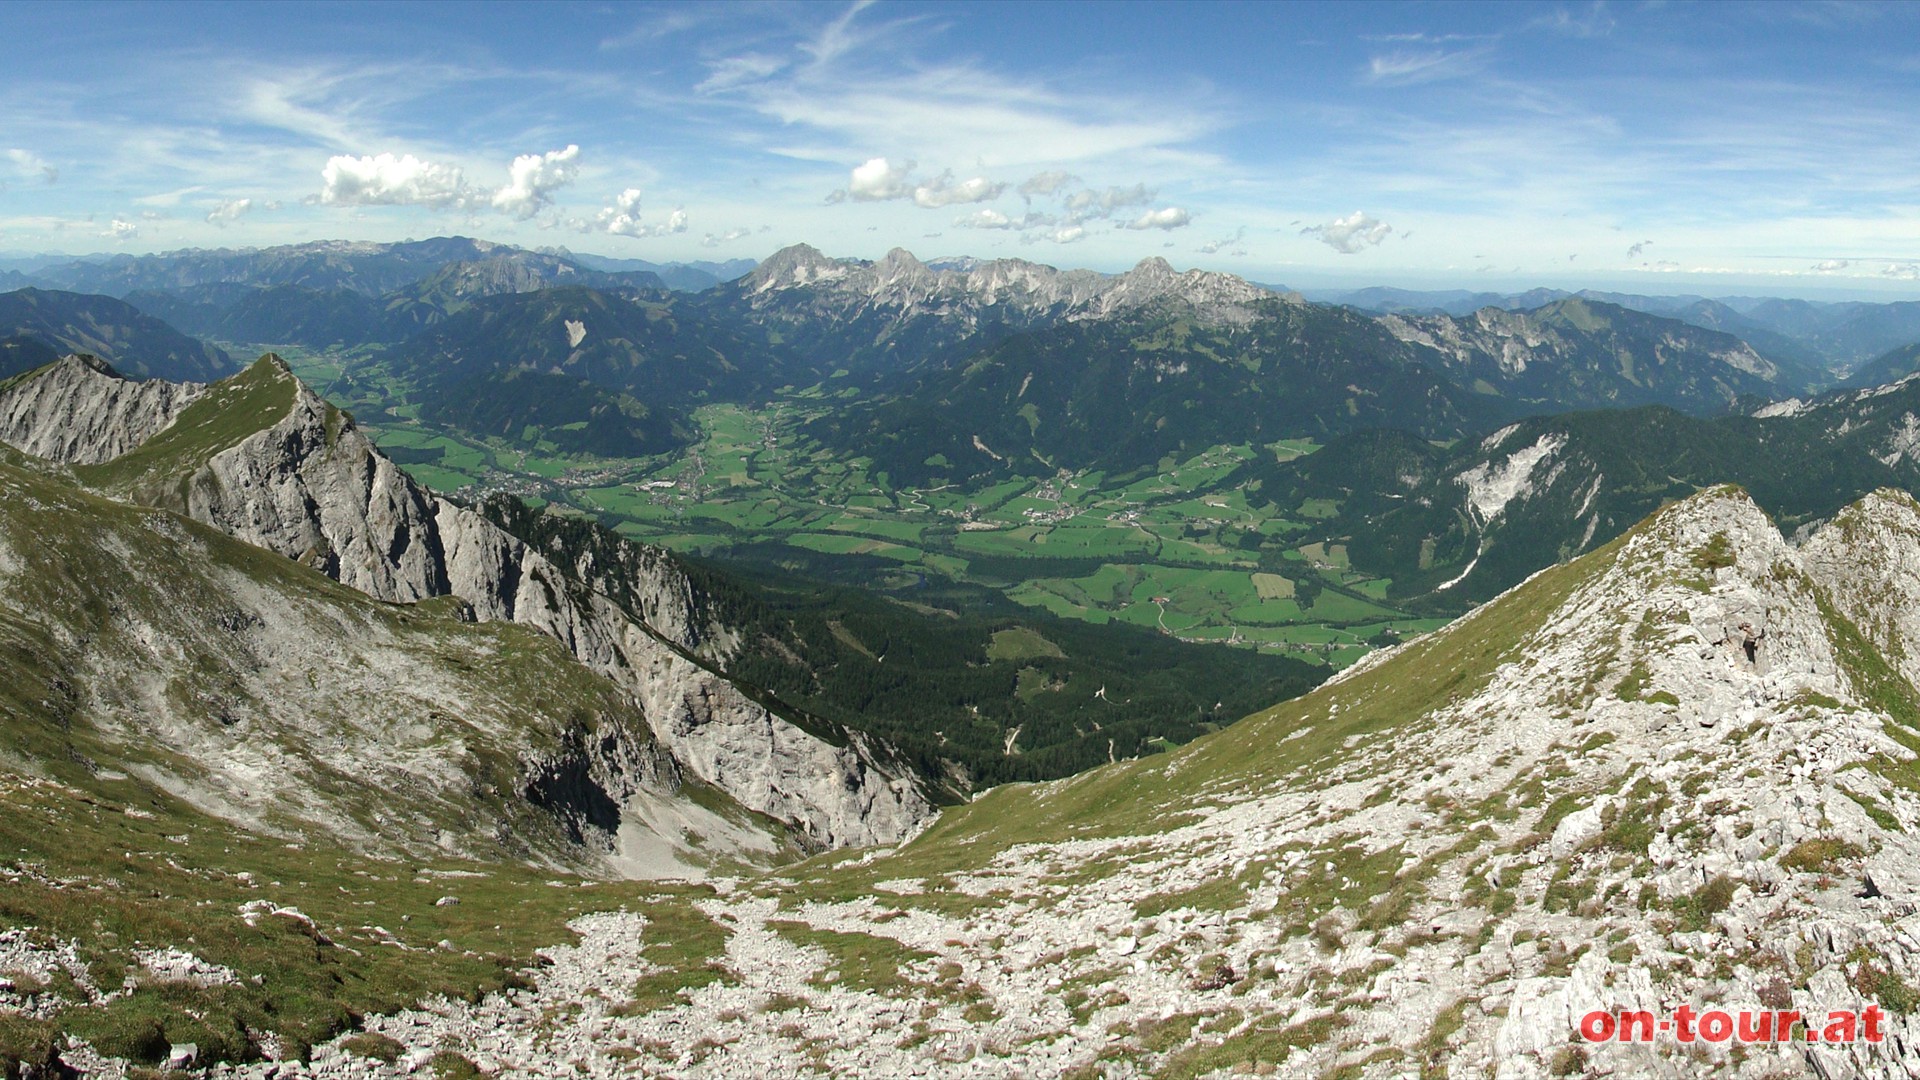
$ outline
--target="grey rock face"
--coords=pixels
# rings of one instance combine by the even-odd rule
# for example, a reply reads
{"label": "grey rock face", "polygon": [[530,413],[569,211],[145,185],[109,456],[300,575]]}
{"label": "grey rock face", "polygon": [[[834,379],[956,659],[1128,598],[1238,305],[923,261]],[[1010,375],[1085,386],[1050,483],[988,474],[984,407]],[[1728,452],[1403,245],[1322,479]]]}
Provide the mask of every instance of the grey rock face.
{"label": "grey rock face", "polygon": [[[690,775],[797,829],[808,845],[823,847],[896,843],[911,835],[934,811],[918,788],[862,740],[836,746],[770,713],[690,655],[701,643],[727,642],[725,630],[692,625],[690,584],[659,560],[650,590],[633,599],[636,609],[660,623],[641,623],[597,588],[592,566],[564,570],[497,526],[421,487],[382,454],[348,418],[326,404],[281,365],[291,405],[280,420],[213,455],[179,486],[163,484],[148,497],[244,541],[300,561],[371,597],[404,603],[453,594],[469,603],[476,619],[530,625],[558,639],[579,661],[633,693],[658,737]],[[118,428],[95,429],[95,439],[58,434],[66,419],[104,399],[102,386],[77,374],[34,391],[32,382],[0,394],[0,415],[22,417],[8,434],[62,462],[109,460],[140,441]]]}
{"label": "grey rock face", "polygon": [[184,506],[172,507],[244,541],[294,558],[357,590],[386,601],[413,602],[449,592],[434,526],[434,498],[410,479],[345,418],[282,369],[292,393],[293,405],[283,420],[216,455],[187,480]]}
{"label": "grey rock face", "polygon": [[119,457],[170,425],[206,389],[202,384],[168,382],[161,380],[137,381],[124,378],[105,363],[91,356],[71,355],[45,370],[25,376],[0,397],[0,441],[33,455],[62,463],[95,464]]}

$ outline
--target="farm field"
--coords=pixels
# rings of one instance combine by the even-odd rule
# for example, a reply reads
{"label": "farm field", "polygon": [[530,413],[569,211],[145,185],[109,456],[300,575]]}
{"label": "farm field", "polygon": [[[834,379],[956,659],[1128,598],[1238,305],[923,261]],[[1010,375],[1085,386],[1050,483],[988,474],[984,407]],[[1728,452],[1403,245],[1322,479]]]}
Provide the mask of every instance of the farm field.
{"label": "farm field", "polygon": [[566,458],[539,441],[481,440],[418,420],[408,388],[363,356],[280,351],[319,392],[349,410],[386,452],[425,483],[460,499],[501,491],[597,517],[630,537],[696,556],[768,564],[913,600],[945,595],[956,587],[987,588],[1018,605],[1092,623],[1126,622],[1185,639],[1283,653],[1340,668],[1376,647],[1443,625],[1444,619],[1417,617],[1386,600],[1388,582],[1353,572],[1342,544],[1313,537],[1314,523],[1337,509],[1329,499],[1308,501],[1295,521],[1251,504],[1232,477],[1257,454],[1283,461],[1319,451],[1315,443],[1297,438],[1263,446],[1218,446],[1180,460],[1169,458],[1151,475],[1114,477],[1095,470],[956,488],[897,488],[866,459],[843,457],[806,437],[804,427],[831,403],[807,392],[755,408],[723,403],[698,409],[699,441],[677,453],[637,459]]}

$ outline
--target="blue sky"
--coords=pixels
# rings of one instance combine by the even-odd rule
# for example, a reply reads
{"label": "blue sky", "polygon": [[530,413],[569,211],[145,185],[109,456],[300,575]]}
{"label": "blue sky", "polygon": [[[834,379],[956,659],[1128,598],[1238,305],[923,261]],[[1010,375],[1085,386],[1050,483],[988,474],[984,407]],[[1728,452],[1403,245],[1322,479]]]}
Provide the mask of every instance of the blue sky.
{"label": "blue sky", "polygon": [[1020,256],[1058,265],[1119,269],[1149,255],[1299,286],[1387,283],[1421,287],[1603,286],[1658,292],[1909,295],[1920,289],[1920,6],[1829,4],[881,4],[636,5],[0,5],[0,251],[130,251],[452,234],[663,261],[755,257],[800,240],[838,255],[876,256],[897,245],[930,255]]}

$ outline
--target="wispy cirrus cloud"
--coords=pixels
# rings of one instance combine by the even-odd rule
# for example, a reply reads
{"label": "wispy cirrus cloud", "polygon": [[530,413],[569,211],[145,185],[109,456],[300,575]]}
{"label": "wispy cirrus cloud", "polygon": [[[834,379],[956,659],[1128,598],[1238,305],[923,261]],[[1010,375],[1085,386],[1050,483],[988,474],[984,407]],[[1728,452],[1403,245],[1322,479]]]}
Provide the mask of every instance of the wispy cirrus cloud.
{"label": "wispy cirrus cloud", "polygon": [[1371,57],[1363,71],[1363,81],[1373,85],[1392,87],[1415,85],[1460,78],[1476,74],[1483,70],[1494,46],[1489,44],[1465,48],[1400,49]]}
{"label": "wispy cirrus cloud", "polygon": [[6,157],[15,175],[19,177],[37,179],[49,184],[58,181],[58,169],[37,154],[27,150],[18,148],[11,148],[6,151]]}

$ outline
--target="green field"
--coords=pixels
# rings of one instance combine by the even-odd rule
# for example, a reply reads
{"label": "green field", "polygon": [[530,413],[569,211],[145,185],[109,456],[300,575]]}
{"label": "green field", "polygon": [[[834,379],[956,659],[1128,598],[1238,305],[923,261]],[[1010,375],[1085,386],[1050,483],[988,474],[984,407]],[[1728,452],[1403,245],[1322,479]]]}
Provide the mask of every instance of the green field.
{"label": "green field", "polygon": [[1335,501],[1309,500],[1294,521],[1252,506],[1233,477],[1244,464],[1265,457],[1287,461],[1319,450],[1311,440],[1215,447],[1182,459],[1168,458],[1149,476],[1110,477],[1096,470],[933,490],[891,488],[860,458],[845,458],[805,436],[805,424],[844,396],[816,386],[761,406],[709,405],[695,412],[700,441],[676,453],[641,459],[570,458],[519,442],[478,439],[416,420],[410,387],[382,376],[379,365],[361,354],[282,353],[300,375],[349,411],[394,459],[433,488],[467,498],[499,491],[596,515],[628,536],[695,555],[743,558],[871,587],[900,596],[950,585],[985,586],[1023,606],[1093,623],[1125,622],[1185,638],[1289,653],[1334,666],[1350,662],[1374,643],[1415,634],[1436,625],[1387,601],[1388,582],[1353,572],[1344,545],[1313,536],[1315,523],[1338,512]]}

